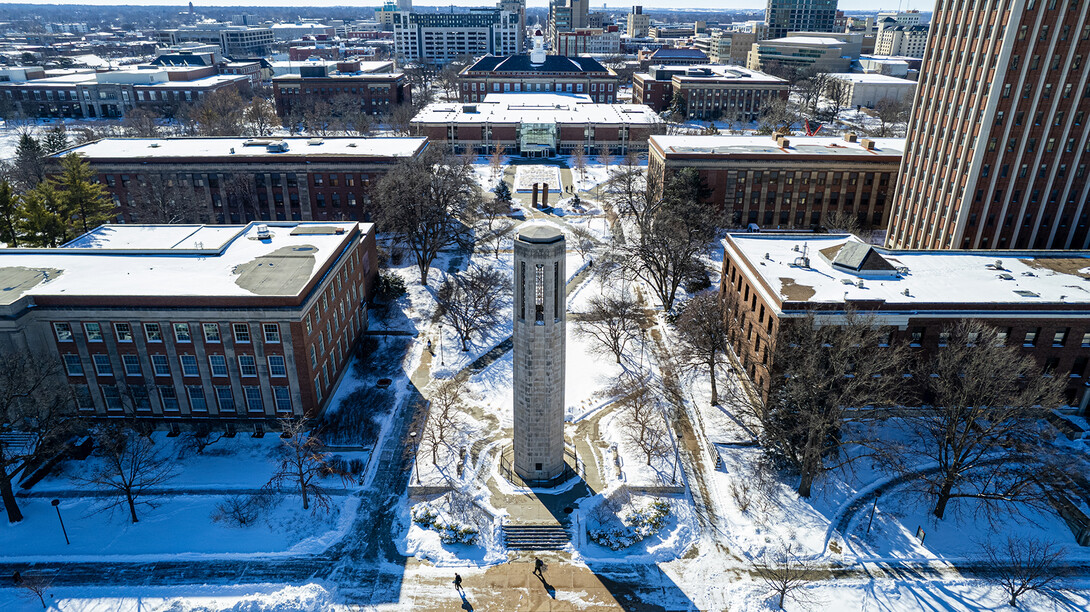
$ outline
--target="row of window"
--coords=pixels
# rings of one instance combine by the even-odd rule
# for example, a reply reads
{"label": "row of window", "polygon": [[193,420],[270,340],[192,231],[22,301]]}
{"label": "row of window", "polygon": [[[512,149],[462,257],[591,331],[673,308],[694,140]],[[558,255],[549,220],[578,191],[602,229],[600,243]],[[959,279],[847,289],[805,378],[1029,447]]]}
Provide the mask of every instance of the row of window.
{"label": "row of window", "polygon": [[[82,358],[77,353],[63,353],[63,360],[67,374],[74,377],[83,376],[85,371]],[[109,355],[97,353],[91,355],[96,376],[112,376],[114,372]],[[149,357],[155,377],[170,377],[171,373],[168,356],[163,354],[154,354]],[[191,354],[183,354],[178,356],[183,377],[195,377],[200,375],[197,357]],[[123,354],[121,358],[125,376],[143,376],[139,356],[134,354]],[[213,377],[228,377],[226,355],[214,354],[208,356],[210,370]],[[256,356],[247,354],[238,355],[239,371],[243,377],[257,377]],[[273,377],[286,377],[286,363],[284,355],[268,355],[269,375]]]}
{"label": "row of window", "polygon": [[[167,328],[173,330],[174,340],[179,343],[191,343],[196,330],[188,323],[172,323]],[[122,343],[133,341],[134,333],[132,325],[127,322],[114,322],[113,327],[116,341]],[[103,342],[104,332],[102,324],[98,322],[84,322],[83,327],[87,342]],[[203,323],[199,325],[206,343],[220,343],[222,339],[219,323]],[[160,323],[142,323],[146,342],[162,342],[164,338],[164,329]],[[232,323],[231,328],[235,343],[251,343],[251,329],[249,323]],[[54,322],[53,327],[58,342],[74,342],[73,326],[67,322]],[[261,324],[262,335],[265,343],[281,343],[281,336],[279,325],[274,323]]]}
{"label": "row of window", "polygon": [[[180,399],[174,386],[170,385],[161,385],[150,387],[142,385],[127,385],[123,396],[121,389],[116,385],[99,385],[100,390],[107,412],[124,412],[127,399],[136,413],[152,411],[150,389],[155,389],[164,413],[178,413],[181,409]],[[232,387],[226,385],[218,385],[214,387],[214,400],[220,413],[236,413],[238,408]],[[185,390],[191,413],[208,413],[209,403],[203,385],[186,385]],[[266,407],[259,386],[242,386],[244,405],[248,412],[263,413]],[[274,409],[279,413],[291,413],[293,409],[290,389],[286,386],[272,386]],[[78,409],[86,411],[95,410],[89,387],[85,385],[76,385],[75,390],[75,397]]]}

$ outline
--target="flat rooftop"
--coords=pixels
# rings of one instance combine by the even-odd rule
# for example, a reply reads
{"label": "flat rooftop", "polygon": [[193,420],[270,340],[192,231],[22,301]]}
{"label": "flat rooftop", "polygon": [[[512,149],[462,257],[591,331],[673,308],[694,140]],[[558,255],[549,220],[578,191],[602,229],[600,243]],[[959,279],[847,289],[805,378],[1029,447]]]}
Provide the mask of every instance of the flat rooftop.
{"label": "flat rooftop", "polygon": [[825,46],[829,47],[836,46],[842,46],[850,44],[836,38],[813,36],[795,36],[789,37],[757,41],[758,44],[789,45],[812,46]]}
{"label": "flat rooftop", "polygon": [[710,70],[711,74],[674,74],[672,78],[681,80],[683,82],[734,81],[747,83],[776,84],[787,84],[787,80],[758,71],[738,66],[731,66],[707,64],[685,67],[698,72]]}
{"label": "flat rooftop", "polygon": [[653,124],[661,121],[657,114],[647,105],[593,103],[588,95],[579,94],[535,93],[515,94],[488,94],[482,102],[472,103],[430,103],[415,116],[412,123],[458,123],[473,124],[485,122],[498,123],[564,123],[639,124]]}
{"label": "flat rooftop", "polygon": [[674,135],[652,135],[650,139],[651,145],[662,150],[667,157],[671,155],[710,155],[728,157],[750,157],[756,155],[793,156],[904,156],[905,138],[874,138],[875,147],[871,150],[864,148],[860,142],[846,142],[843,137],[799,136],[787,136],[789,147],[780,148],[771,136],[713,135],[706,136]]}
{"label": "flat rooftop", "polygon": [[[1031,308],[1042,305],[1074,304],[1084,307],[1090,305],[1090,251],[924,251],[890,250],[865,245],[856,237],[849,235],[795,234],[759,234],[730,234],[724,242],[724,249],[742,255],[779,300],[842,304],[851,301],[884,301],[886,305],[911,309],[920,305],[965,304],[1000,304]],[[846,247],[847,263],[866,261],[862,270],[856,271],[832,264]],[[805,247],[809,260],[808,268],[795,265]]]}
{"label": "flat rooftop", "polygon": [[374,225],[349,222],[266,222],[272,237],[259,237],[259,222],[243,226],[173,225],[103,225],[61,247],[52,249],[0,249],[0,304],[9,305],[24,296],[107,297],[252,297],[257,296],[296,297],[343,247],[350,233],[358,226],[365,235]]}
{"label": "flat rooftop", "polygon": [[837,73],[835,74],[829,74],[829,77],[844,81],[856,83],[871,84],[899,85],[910,86],[916,86],[917,82],[911,80],[879,74],[867,73]]}
{"label": "flat rooftop", "polygon": [[[401,158],[414,156],[426,146],[427,138],[375,138],[341,137],[326,138],[287,137],[283,138],[109,138],[71,148],[55,156],[76,153],[92,159],[133,159],[146,160],[150,158],[265,158],[290,157],[311,158],[332,157]],[[269,151],[269,145],[281,142],[287,146],[287,151]]]}
{"label": "flat rooftop", "polygon": [[249,77],[241,75],[213,75],[196,79],[183,81],[168,81],[160,82],[148,85],[138,85],[143,88],[171,88],[169,89],[192,87],[204,87],[221,85],[226,83],[248,81]]}

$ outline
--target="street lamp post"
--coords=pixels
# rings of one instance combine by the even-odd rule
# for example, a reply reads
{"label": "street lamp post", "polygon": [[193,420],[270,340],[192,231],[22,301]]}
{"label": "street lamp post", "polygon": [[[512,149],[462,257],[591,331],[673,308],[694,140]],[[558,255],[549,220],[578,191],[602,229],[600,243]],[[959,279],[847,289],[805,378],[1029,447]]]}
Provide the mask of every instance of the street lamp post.
{"label": "street lamp post", "polygon": [[52,499],[51,504],[55,509],[66,541],[66,545],[70,545],[70,541],[65,528],[59,509],[60,499]]}
{"label": "street lamp post", "polygon": [[413,431],[409,433],[413,447],[413,461],[414,463],[413,468],[416,473],[416,477],[417,485],[420,485],[420,480],[418,456],[418,447],[417,432]]}
{"label": "street lamp post", "polygon": [[445,358],[443,348],[443,326],[441,323],[439,326],[439,346],[441,362],[441,366],[445,366]]}

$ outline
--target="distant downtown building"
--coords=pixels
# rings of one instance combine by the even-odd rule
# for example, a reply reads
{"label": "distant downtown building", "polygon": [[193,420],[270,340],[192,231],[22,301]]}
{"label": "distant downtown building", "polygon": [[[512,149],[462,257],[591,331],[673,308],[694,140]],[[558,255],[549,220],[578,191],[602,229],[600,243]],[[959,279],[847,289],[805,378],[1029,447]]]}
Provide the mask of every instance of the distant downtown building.
{"label": "distant downtown building", "polygon": [[203,208],[202,221],[213,223],[242,223],[254,220],[368,220],[369,187],[401,160],[421,154],[427,145],[425,138],[294,138],[221,138],[105,139],[75,147],[56,156],[74,152],[86,160],[119,207],[118,221],[137,224],[148,219],[140,204],[150,198],[167,197],[157,192],[188,193]]}
{"label": "distant downtown building", "polygon": [[177,28],[159,31],[156,36],[160,46],[171,47],[190,42],[219,45],[223,54],[233,59],[263,57],[270,53],[275,40],[273,30],[268,27],[256,27],[223,23],[210,23],[208,24],[184,25]]}
{"label": "distant downtown building", "polygon": [[859,351],[891,351],[906,344],[914,355],[926,356],[942,350],[952,340],[948,329],[962,321],[975,320],[997,329],[998,339],[1038,365],[1042,375],[1063,377],[1065,403],[1085,413],[1090,401],[1090,369],[1090,295],[1070,289],[1085,284],[1086,274],[1079,271],[1090,267],[1090,252],[1024,251],[926,251],[881,249],[847,235],[764,233],[732,234],[724,240],[721,296],[728,309],[725,333],[743,369],[763,394],[768,392],[770,378],[779,375],[774,359],[775,339],[782,326],[812,315],[823,325],[839,325],[849,310],[866,315],[881,332],[875,345],[859,347]]}
{"label": "distant downtown building", "polygon": [[790,85],[783,79],[737,66],[698,65],[694,66],[652,66],[648,72],[633,74],[633,102],[647,105],[661,112],[675,104],[683,112],[686,118],[706,121],[725,120],[746,122],[756,120],[773,99],[787,99]]}
{"label": "distant downtown building", "polygon": [[727,214],[727,223],[735,228],[756,224],[764,228],[793,228],[806,229],[828,223],[834,213],[843,218],[853,216],[859,227],[881,229],[887,225],[904,143],[903,139],[867,139],[853,141],[854,137],[792,137],[775,139],[767,136],[682,136],[655,135],[649,139],[649,172],[661,186],[669,174],[684,168],[695,168],[711,190],[709,201]]}
{"label": "distant downtown building", "polygon": [[1086,175],[1090,151],[1090,82],[1090,24],[1085,0],[1052,0],[1046,1],[998,0],[982,4],[968,0],[948,0],[938,5],[931,22],[931,33],[921,71],[887,243],[895,248],[1084,249],[1090,246],[1090,178]]}
{"label": "distant downtown building", "polygon": [[837,8],[837,0],[768,0],[765,21],[768,25],[768,38],[777,38],[786,36],[788,32],[828,32],[833,31]]}
{"label": "distant downtown building", "polygon": [[557,92],[569,92],[589,95],[593,101],[601,103],[615,103],[619,83],[617,75],[593,58],[556,55],[546,55],[538,39],[531,53],[504,57],[486,55],[461,71],[458,77],[460,84],[460,94],[463,102],[478,102],[490,93]]}
{"label": "distant downtown building", "polygon": [[478,57],[485,54],[502,55],[513,55],[520,51],[519,44],[523,36],[520,30],[520,14],[495,8],[473,8],[464,13],[423,13],[400,11],[393,16],[394,26],[395,53],[401,61],[445,64],[457,59]]}
{"label": "distant downtown building", "polygon": [[421,110],[411,122],[415,133],[428,137],[432,146],[444,146],[457,153],[491,154],[501,146],[508,154],[529,157],[551,157],[557,155],[569,155],[578,148],[590,155],[622,155],[647,151],[647,138],[653,131],[664,126],[657,114],[647,106],[635,104],[613,104],[595,103],[586,95],[560,94],[555,93],[490,94],[478,104],[448,103],[433,103]]}
{"label": "distant downtown building", "polygon": [[275,223],[240,226],[172,225],[168,226],[104,225],[58,249],[0,249],[0,279],[12,289],[0,297],[0,351],[24,350],[57,356],[72,388],[79,415],[84,418],[124,418],[171,424],[174,429],[198,422],[259,432],[274,426],[277,418],[316,417],[329,400],[342,372],[348,366],[361,331],[367,327],[366,305],[378,270],[374,225],[353,223]]}
{"label": "distant downtown building", "polygon": [[819,72],[848,72],[851,62],[852,50],[858,57],[860,44],[821,34],[810,36],[803,35],[761,40],[752,45],[747,60],[747,67],[754,70],[770,70],[774,65],[801,70],[809,70]]}

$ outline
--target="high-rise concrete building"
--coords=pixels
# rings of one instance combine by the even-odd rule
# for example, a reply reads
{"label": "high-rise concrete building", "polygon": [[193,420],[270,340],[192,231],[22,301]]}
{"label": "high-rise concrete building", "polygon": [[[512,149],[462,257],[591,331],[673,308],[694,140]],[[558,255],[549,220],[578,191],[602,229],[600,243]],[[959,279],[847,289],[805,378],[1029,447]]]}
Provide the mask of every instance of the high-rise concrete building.
{"label": "high-rise concrete building", "polygon": [[515,273],[513,325],[514,354],[513,359],[513,462],[515,474],[527,481],[547,481],[562,475],[565,470],[564,450],[565,374],[565,322],[566,302],[565,239],[563,233],[554,226],[537,223],[522,226],[514,242],[514,259]]}
{"label": "high-rise concrete building", "polygon": [[1090,55],[1090,15],[1085,0],[946,0],[937,5],[923,62],[887,242],[897,248],[1033,248],[1090,249],[1087,172],[1090,100],[1090,71],[1084,62]]}
{"label": "high-rise concrete building", "polygon": [[626,22],[626,32],[629,37],[647,37],[650,24],[650,19],[648,15],[643,14],[642,6],[632,6]]}
{"label": "high-rise concrete building", "polygon": [[788,32],[828,32],[833,31],[837,8],[837,0],[768,0],[766,11],[766,20],[769,30],[768,37],[773,38],[785,37]]}
{"label": "high-rise concrete building", "polygon": [[520,29],[520,15],[496,8],[473,8],[465,13],[421,13],[400,11],[393,16],[396,54],[402,61],[445,64],[453,60],[490,54],[497,55],[512,55],[517,53],[523,35]]}

